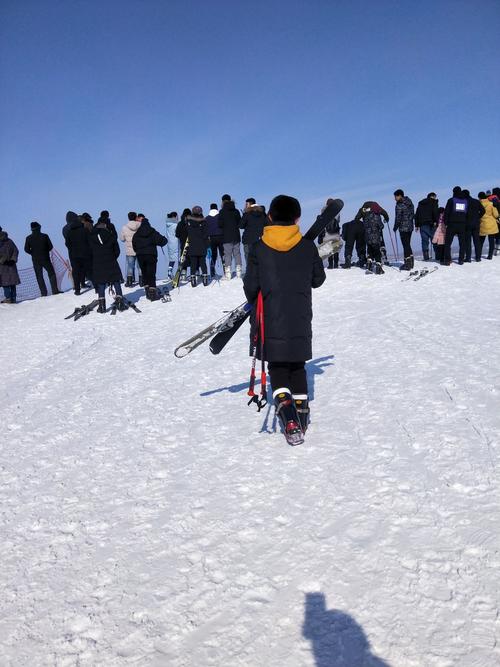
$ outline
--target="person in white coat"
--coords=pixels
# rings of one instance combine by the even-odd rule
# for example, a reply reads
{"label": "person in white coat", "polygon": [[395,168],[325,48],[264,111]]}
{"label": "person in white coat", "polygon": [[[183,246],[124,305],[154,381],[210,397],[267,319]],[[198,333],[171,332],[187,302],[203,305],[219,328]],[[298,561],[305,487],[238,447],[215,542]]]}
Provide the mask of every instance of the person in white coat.
{"label": "person in white coat", "polygon": [[[125,243],[126,253],[126,272],[127,276],[125,286],[128,287],[132,287],[135,281],[135,267],[137,259],[132,243],[133,236],[141,224],[141,221],[137,219],[137,214],[134,212],[128,212],[128,221],[122,228],[120,236],[120,240]],[[139,281],[139,285],[142,286],[142,277],[139,264],[137,262]]]}

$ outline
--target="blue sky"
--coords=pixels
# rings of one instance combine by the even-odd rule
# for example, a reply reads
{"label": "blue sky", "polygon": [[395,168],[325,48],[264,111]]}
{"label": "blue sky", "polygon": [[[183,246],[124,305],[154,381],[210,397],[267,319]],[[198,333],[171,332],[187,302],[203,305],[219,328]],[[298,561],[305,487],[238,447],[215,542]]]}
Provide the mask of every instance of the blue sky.
{"label": "blue sky", "polygon": [[[375,198],[393,212],[392,190],[402,186],[415,201],[432,189],[444,200],[455,183],[476,190],[500,184],[499,153],[500,137],[500,93],[496,79],[500,57],[497,0],[431,2],[274,0],[248,2],[168,0],[3,0],[0,10],[0,82],[3,103],[0,108],[0,192],[3,208],[1,224],[19,244],[29,232],[29,221],[37,219],[61,250],[64,246],[59,232],[67,210],[88,211],[95,217],[105,207],[118,227],[125,222],[128,210],[141,210],[162,230],[165,212],[200,203],[204,208],[228,191],[241,206],[248,195],[266,204],[280,192],[297,196],[303,204],[305,227],[328,195],[346,199],[345,221],[365,199]],[[24,256],[19,265],[30,264]]]}

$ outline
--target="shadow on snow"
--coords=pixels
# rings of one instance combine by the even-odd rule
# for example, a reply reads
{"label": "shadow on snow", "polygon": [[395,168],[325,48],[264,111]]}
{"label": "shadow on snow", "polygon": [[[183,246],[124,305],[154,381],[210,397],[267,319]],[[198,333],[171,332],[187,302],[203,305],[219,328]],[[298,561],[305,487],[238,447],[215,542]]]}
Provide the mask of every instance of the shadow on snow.
{"label": "shadow on snow", "polygon": [[390,667],[389,663],[375,656],[372,652],[367,638],[361,626],[349,615],[339,610],[326,608],[326,601],[323,593],[306,593],[305,600],[304,622],[302,630],[303,637],[311,642],[311,647],[315,662],[315,667]]}

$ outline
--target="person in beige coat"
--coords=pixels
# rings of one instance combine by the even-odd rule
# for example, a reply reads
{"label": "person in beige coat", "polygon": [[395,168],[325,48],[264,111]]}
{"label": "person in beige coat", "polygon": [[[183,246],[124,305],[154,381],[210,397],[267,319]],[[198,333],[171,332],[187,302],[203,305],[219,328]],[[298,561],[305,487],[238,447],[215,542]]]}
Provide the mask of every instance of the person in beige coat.
{"label": "person in beige coat", "polygon": [[478,197],[485,211],[485,212],[480,221],[480,231],[481,251],[486,237],[487,235],[488,237],[489,246],[487,259],[492,260],[495,246],[495,238],[499,231],[498,220],[499,216],[499,212],[484,192],[479,192]]}
{"label": "person in beige coat", "polygon": [[[134,235],[141,224],[141,220],[137,220],[137,214],[134,212],[128,212],[128,221],[122,228],[120,236],[120,241],[125,242],[126,254],[126,270],[127,276],[125,286],[128,287],[132,287],[135,280],[135,265],[137,260],[136,253],[133,247],[132,241]],[[139,280],[139,285],[142,286],[142,277],[140,267],[137,261]]]}

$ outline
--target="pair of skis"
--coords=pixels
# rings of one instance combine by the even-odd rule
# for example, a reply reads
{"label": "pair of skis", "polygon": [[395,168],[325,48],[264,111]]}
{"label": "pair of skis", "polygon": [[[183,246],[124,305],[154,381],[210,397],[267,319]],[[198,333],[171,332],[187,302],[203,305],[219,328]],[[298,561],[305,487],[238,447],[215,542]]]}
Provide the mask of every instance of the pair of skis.
{"label": "pair of skis", "polygon": [[439,267],[435,267],[432,269],[427,268],[420,270],[411,271],[407,277],[402,280],[402,282],[410,281],[411,280],[416,281],[421,279],[428,275],[433,273],[438,270]]}
{"label": "pair of skis", "polygon": [[64,318],[66,320],[72,319],[75,321],[88,314],[97,306],[99,302],[98,299],[96,299],[87,305],[83,305],[74,309],[74,312]]}

